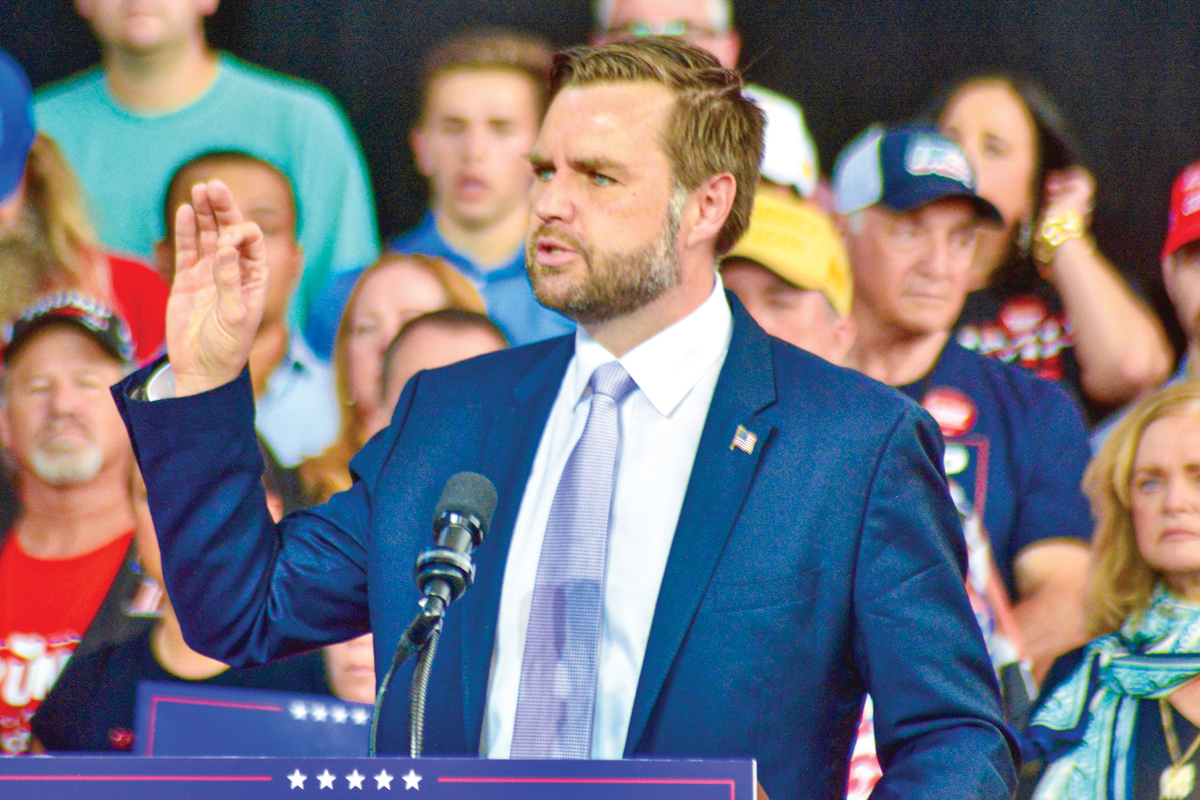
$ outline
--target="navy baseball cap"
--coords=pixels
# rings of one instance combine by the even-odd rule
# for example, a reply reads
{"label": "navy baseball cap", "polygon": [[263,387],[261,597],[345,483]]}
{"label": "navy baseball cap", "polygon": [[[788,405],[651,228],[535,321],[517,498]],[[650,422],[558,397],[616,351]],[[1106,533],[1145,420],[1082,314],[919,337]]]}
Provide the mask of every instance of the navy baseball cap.
{"label": "navy baseball cap", "polygon": [[69,324],[86,333],[124,366],[134,363],[135,352],[129,328],[121,317],[97,301],[79,291],[67,291],[49,295],[29,306],[12,322],[3,326],[3,343],[2,360],[6,367],[17,351],[37,331],[53,323]]}
{"label": "navy baseball cap", "polygon": [[32,105],[32,89],[23,68],[5,51],[0,49],[0,204],[10,199],[18,187],[24,173],[27,157],[35,136]]}
{"label": "navy baseball cap", "polygon": [[968,159],[959,146],[932,127],[922,126],[889,129],[874,125],[848,145],[839,156],[835,167],[833,188],[837,213],[850,214],[878,204],[897,212],[910,211],[944,198],[961,197],[970,201],[981,219],[995,223],[1001,222],[1001,216],[995,207],[976,193],[974,175]]}

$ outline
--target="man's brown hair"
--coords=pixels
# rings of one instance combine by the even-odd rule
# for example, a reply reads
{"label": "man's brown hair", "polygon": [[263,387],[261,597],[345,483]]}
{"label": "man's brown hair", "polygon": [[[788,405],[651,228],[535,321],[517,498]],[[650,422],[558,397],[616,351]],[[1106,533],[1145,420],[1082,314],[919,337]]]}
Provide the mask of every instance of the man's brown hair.
{"label": "man's brown hair", "polygon": [[454,71],[511,71],[527,78],[535,92],[537,120],[541,121],[549,101],[549,81],[552,62],[552,50],[544,40],[534,35],[498,28],[474,28],[466,31],[443,42],[427,54],[422,64],[421,105],[420,117],[423,121],[427,110],[430,91],[436,79],[442,75]]}
{"label": "man's brown hair", "polygon": [[742,93],[743,81],[739,73],[723,68],[711,54],[674,36],[648,36],[631,41],[594,47],[575,47],[556,54],[551,79],[551,98],[565,87],[628,82],[651,82],[661,84],[673,93],[675,101],[659,142],[671,165],[673,181],[690,193],[713,175],[727,172],[734,176],[737,192],[729,215],[714,243],[718,257],[729,251],[748,227],[763,149],[764,114],[759,107]]}

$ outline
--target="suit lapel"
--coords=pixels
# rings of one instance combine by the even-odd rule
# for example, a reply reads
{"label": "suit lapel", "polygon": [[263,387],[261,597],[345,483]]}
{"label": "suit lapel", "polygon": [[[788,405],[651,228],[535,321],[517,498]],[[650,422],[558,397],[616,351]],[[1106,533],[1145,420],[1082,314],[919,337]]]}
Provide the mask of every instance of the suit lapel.
{"label": "suit lapel", "polygon": [[481,440],[480,472],[494,482],[499,499],[487,539],[473,554],[477,569],[475,582],[462,609],[464,638],[463,647],[464,724],[468,742],[478,742],[480,738],[501,590],[512,532],[540,440],[567,366],[574,351],[574,337],[563,337],[515,387],[507,398],[498,398]]}
{"label": "suit lapel", "polygon": [[671,666],[695,614],[750,487],[758,462],[774,428],[755,420],[758,414],[776,400],[770,341],[733,296],[728,295],[735,319],[729,351],[719,377],[702,434],[660,589],[633,706],[625,751],[626,756],[635,751]]}

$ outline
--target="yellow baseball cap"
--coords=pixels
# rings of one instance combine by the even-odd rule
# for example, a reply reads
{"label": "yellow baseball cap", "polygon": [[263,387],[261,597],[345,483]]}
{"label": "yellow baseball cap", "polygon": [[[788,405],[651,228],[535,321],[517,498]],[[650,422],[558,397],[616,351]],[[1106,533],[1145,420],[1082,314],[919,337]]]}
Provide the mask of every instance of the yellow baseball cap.
{"label": "yellow baseball cap", "polygon": [[838,314],[843,317],[849,315],[852,298],[852,281],[845,247],[830,218],[817,207],[798,198],[789,199],[772,192],[758,189],[748,230],[724,259],[742,258],[759,264],[798,288],[821,291]]}

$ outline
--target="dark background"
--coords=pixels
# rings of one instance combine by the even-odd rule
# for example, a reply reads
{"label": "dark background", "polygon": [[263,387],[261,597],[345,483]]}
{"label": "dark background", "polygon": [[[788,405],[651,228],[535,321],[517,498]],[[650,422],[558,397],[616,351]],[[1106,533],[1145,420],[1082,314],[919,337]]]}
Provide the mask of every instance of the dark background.
{"label": "dark background", "polygon": [[[1102,250],[1143,289],[1173,326],[1157,269],[1171,180],[1185,164],[1200,157],[1200,2],[1137,0],[943,0],[932,2],[893,0],[820,0],[805,3],[764,0],[735,0],[735,19],[743,38],[742,65],[749,79],[797,99],[803,106],[826,172],[840,147],[872,121],[896,121],[916,113],[938,88],[962,74],[998,68],[1038,78],[1062,104],[1100,187],[1094,228]],[[372,175],[382,234],[387,238],[415,223],[425,203],[422,181],[411,166],[406,134],[415,114],[416,66],[428,46],[471,24],[498,24],[537,30],[558,47],[582,42],[590,29],[591,0],[225,0],[209,26],[212,43],[244,58],[321,84],[339,98],[360,138]],[[68,0],[0,0],[0,44],[25,65],[35,86],[64,76],[99,60],[92,39]]]}

